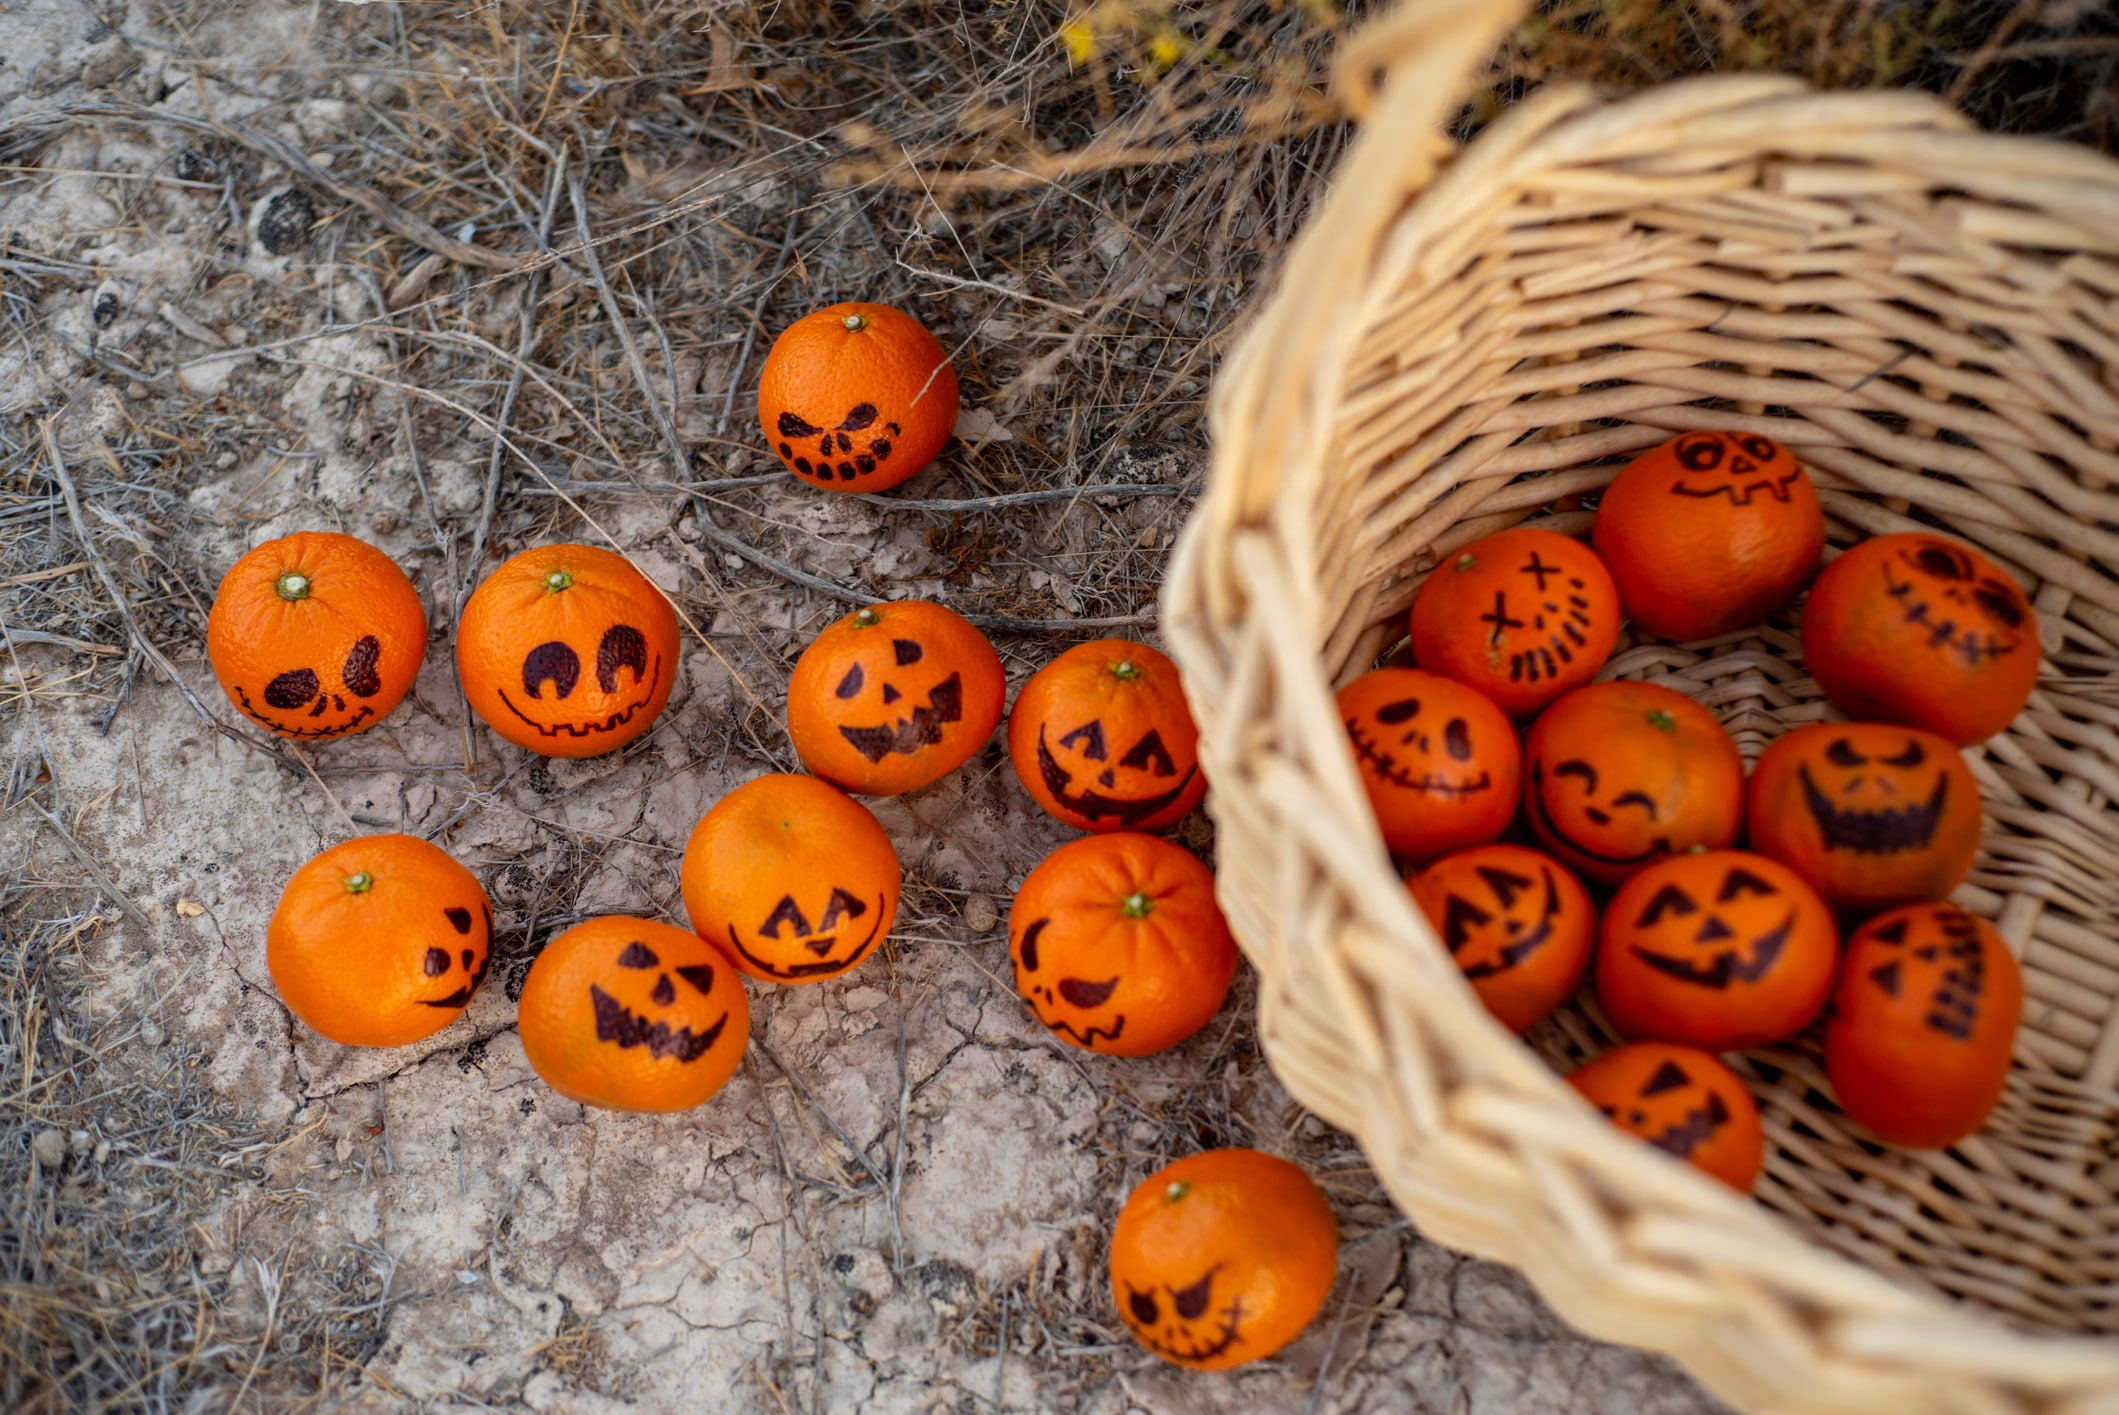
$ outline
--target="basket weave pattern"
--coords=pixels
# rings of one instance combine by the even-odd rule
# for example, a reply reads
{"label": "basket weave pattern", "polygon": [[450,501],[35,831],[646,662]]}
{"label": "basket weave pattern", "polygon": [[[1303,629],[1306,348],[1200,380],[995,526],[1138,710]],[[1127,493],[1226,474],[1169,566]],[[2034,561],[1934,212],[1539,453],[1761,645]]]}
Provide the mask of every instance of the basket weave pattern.
{"label": "basket weave pattern", "polygon": [[[1522,3],[1417,0],[1352,44],[1345,65],[1367,126],[1215,391],[1212,481],[1173,562],[1162,617],[1192,694],[1218,829],[1223,906],[1262,976],[1261,1024],[1271,1062],[1298,1098],[1359,1136],[1395,1197],[1432,1237],[1522,1266],[1564,1316],[1595,1335],[1674,1353],[1724,1397],[1748,1409],[1990,1412],[2119,1410],[2119,860],[2119,510],[2119,164],[2083,149],[1982,134],[1923,94],[1818,94],[1781,77],[1701,78],[1615,101],[1575,87],[1539,90],[1459,152],[1433,134]],[[1987,1129],[1948,1152],[1902,1152],[1867,1141],[1832,1105],[1813,1039],[1751,1054],[1740,1064],[1763,1106],[1770,1156],[1753,1204],[1615,1132],[1555,1075],[1614,1039],[1588,999],[1518,1040],[1486,1016],[1405,894],[1370,816],[1330,695],[1404,635],[1404,614],[1425,572],[1464,543],[1521,521],[1581,533],[1593,514],[1575,506],[1637,452],[1695,427],[1760,431],[1794,449],[1820,487],[1835,548],[1872,533],[1937,528],[1976,544],[2023,583],[2041,615],[2041,685],[2012,729],[1966,754],[1987,798],[1987,835],[1960,903],[1995,922],[2023,965],[2028,996],[2007,1097]],[[1783,730],[1827,717],[1788,615],[1764,628],[1687,646],[1624,640],[1604,676],[1643,678],[1687,692],[1720,715],[1749,761]]]}

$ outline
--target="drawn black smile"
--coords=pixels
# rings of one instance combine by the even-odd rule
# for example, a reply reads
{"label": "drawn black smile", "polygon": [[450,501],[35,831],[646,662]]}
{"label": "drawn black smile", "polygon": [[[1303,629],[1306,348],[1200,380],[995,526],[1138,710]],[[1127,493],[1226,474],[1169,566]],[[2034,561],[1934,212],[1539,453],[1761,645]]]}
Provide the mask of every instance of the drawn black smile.
{"label": "drawn black smile", "polygon": [[1048,789],[1062,806],[1090,818],[1115,817],[1122,825],[1131,826],[1173,805],[1182,795],[1197,770],[1196,763],[1188,765],[1172,790],[1145,798],[1131,799],[1108,796],[1093,789],[1071,794],[1067,789],[1073,776],[1061,766],[1047,745],[1044,725],[1040,724],[1037,744],[1040,773]]}
{"label": "drawn black smile", "polygon": [[526,716],[512,701],[504,688],[498,690],[501,700],[516,717],[545,737],[567,736],[579,739],[595,734],[614,731],[630,722],[640,709],[652,700],[656,686],[659,682],[660,658],[658,653],[654,659],[644,695],[621,711],[611,714],[600,722],[560,723],[548,726]]}
{"label": "drawn black smile", "polygon": [[[761,958],[743,945],[732,923],[726,926],[732,945],[742,957],[766,975],[783,980],[792,980],[839,973],[850,969],[863,957],[875,941],[884,915],[883,898],[878,896],[876,918],[868,934],[846,959],[840,960],[826,960],[812,964],[777,965]],[[814,953],[825,953],[836,943],[836,935],[828,935],[822,938],[803,938],[804,947]]]}
{"label": "drawn black smile", "polygon": [[1349,717],[1344,722],[1358,759],[1384,780],[1398,788],[1451,799],[1461,799],[1491,789],[1491,774],[1483,770],[1476,778],[1453,781],[1430,771],[1416,775],[1400,766],[1392,753],[1360,728],[1356,719]]}
{"label": "drawn black smile", "polygon": [[280,735],[296,738],[325,739],[341,736],[356,730],[363,721],[375,715],[374,707],[363,704],[350,720],[341,725],[333,727],[289,727],[261,713],[255,708],[242,688],[238,685],[235,689],[239,705],[246,714]]}

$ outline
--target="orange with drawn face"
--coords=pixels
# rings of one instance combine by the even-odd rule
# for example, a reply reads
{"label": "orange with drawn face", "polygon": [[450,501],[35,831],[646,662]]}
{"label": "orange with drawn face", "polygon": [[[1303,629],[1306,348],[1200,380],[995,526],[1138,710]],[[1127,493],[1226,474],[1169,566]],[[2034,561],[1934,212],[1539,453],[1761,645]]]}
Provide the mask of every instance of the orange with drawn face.
{"label": "orange with drawn face", "polygon": [[1236,967],[1237,948],[1215,899],[1213,874],[1178,844],[1136,832],[1116,832],[1077,839],[1054,850],[1026,878],[1011,907],[1009,926],[1017,989],[1039,1021],[1060,1038],[1087,1050],[1132,1057],[1160,1052],[1197,1033],[1221,1009]]}
{"label": "orange with drawn face", "polygon": [[1564,691],[1589,682],[1609,657],[1621,626],[1618,593],[1602,560],[1582,542],[1550,530],[1517,527],[1482,539],[1451,555],[1428,576],[1415,600],[1410,617],[1411,642],[1419,667],[1476,687],[1513,718],[1527,719]]}
{"label": "orange with drawn face", "polygon": [[1817,572],[1826,539],[1822,506],[1809,476],[1784,446],[1756,432],[1685,431],[1630,463],[1601,495],[1593,529],[1594,548],[1611,570],[1628,616],[1639,631],[1681,641],[1711,637],[1758,623],[1792,602]]}
{"label": "orange with drawn face", "polygon": [[1508,826],[1516,809],[1521,755],[1514,727],[1503,712],[1474,688],[1421,670],[1384,667],[1357,678],[1339,691],[1335,703],[1384,841],[1394,853],[1419,863],[1499,836]]}
{"label": "orange with drawn face", "polygon": [[1568,1083],[1619,1127],[1743,1192],[1750,1192],[1763,1165],[1764,1137],[1757,1104],[1735,1072],[1711,1054],[1691,1047],[1662,1042],[1638,1042],[1604,1053],[1567,1076]]}
{"label": "orange with drawn face", "polygon": [[1836,1098],[1845,1113],[1887,1142],[1918,1148],[1939,1148],[1955,1143],[1982,1127],[2004,1094],[2024,998],[2021,967],[1993,926],[1950,903],[1919,903],[1889,911],[1868,921],[1849,938],[1825,1033],[1825,1066]]}
{"label": "orange with drawn face", "polygon": [[589,919],[555,936],[539,954],[524,981],[518,1008],[520,1040],[532,1068],[560,1094],[583,1104],[624,1111],[673,1113],[699,1104],[719,1090],[733,1074],[748,1043],[749,1009],[743,986],[727,959],[695,934],[658,922],[621,915]]}
{"label": "orange with drawn face", "polygon": [[470,595],[459,621],[455,655],[467,702],[495,733],[518,746],[552,757],[581,758],[615,750],[648,731],[669,699],[679,665],[677,618],[667,598],[623,556],[583,544],[528,549],[503,563]]}
{"label": "orange with drawn face", "polygon": [[1486,1008],[1509,1029],[1522,1032],[1549,1014],[1573,993],[1589,964],[1597,919],[1595,906],[1579,881],[1565,867],[1541,852],[1513,844],[1495,843],[1460,851],[1438,861],[1409,880],[1411,894]]}
{"label": "orange with drawn face", "polygon": [[790,677],[787,695],[788,730],[807,769],[848,791],[869,795],[891,795],[917,790],[961,766],[986,743],[1001,720],[1005,696],[1004,670],[992,645],[974,625],[943,605],[922,601],[903,601],[867,606],[824,628],[802,653]]}
{"label": "orange with drawn face", "polygon": [[771,773],[735,788],[708,810],[689,837],[679,872],[683,897],[694,931],[724,950],[747,976],[780,983],[814,983],[846,972],[865,959],[890,930],[901,893],[901,871],[891,840],[873,814],[835,787],[807,776]]}
{"label": "orange with drawn face", "polygon": [[1676,691],[1649,683],[1615,681],[1588,685],[1563,695],[1536,720],[1526,738],[1523,795],[1529,825],[1538,842],[1587,879],[1614,885],[1652,862],[1695,849],[1726,847],[1736,840],[1743,814],[1744,767],[1736,745],[1711,712]]}
{"label": "orange with drawn face", "polygon": [[299,868],[285,886],[266,928],[266,963],[282,1000],[296,1017],[329,1040],[358,1046],[397,1047],[429,1036],[460,1016],[489,971],[493,919],[485,892],[471,872],[436,846],[406,834],[358,837],[326,850]]}
{"label": "orange with drawn face", "polygon": [[208,617],[207,648],[217,680],[233,704],[248,718],[279,736],[311,743],[332,740],[372,728],[402,700],[417,677],[428,641],[426,616],[410,580],[391,558],[363,541],[333,532],[304,531],[263,543],[240,558],[223,577]]}
{"label": "orange with drawn face", "polygon": [[1159,830],[1175,824],[1198,805],[1207,791],[1197,758],[1198,735],[1174,663],[1151,646],[1112,638],[1076,645],[1053,659],[1025,682],[1008,717],[1008,743],[1011,762],[1027,793],[1057,820],[1088,831]]}
{"label": "orange with drawn face", "polygon": [[768,354],[759,383],[759,412],[765,440],[791,472],[813,485],[834,491],[871,492],[889,489],[919,472],[942,450],[954,426],[959,404],[958,381],[939,342],[915,318],[890,306],[844,302],[813,312],[782,331]]}
{"label": "orange with drawn face", "polygon": [[1802,612],[1801,639],[1805,662],[1834,706],[1856,719],[1906,724],[1925,729],[1961,746],[1973,745],[2006,728],[2025,705],[2037,681],[2040,653],[2036,613],[2019,586],[1985,556],[1962,542],[1922,532],[1869,538],[1844,552],[1820,573]]}
{"label": "orange with drawn face", "polygon": [[1330,1204],[1314,1182],[1294,1164],[1253,1150],[1233,1148],[1201,1152],[1165,1167],[1141,1183],[1127,1200],[1112,1230],[1109,1262],[1112,1297],[1125,1326],[1143,1345],[1168,1362],[1200,1370],[1223,1370],[1269,1356],[1292,1340],[1313,1320],[1331,1288],[1336,1264],[1337,1226]]}

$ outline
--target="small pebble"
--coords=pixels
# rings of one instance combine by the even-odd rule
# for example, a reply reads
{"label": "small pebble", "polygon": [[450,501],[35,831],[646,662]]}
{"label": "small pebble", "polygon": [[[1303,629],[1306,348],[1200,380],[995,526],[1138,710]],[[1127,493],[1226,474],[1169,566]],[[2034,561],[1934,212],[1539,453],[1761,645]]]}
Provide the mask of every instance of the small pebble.
{"label": "small pebble", "polygon": [[352,1148],[349,1140],[342,1135],[336,1142],[335,1149],[335,1157],[342,1165],[348,1158]]}
{"label": "small pebble", "polygon": [[76,1155],[86,1153],[91,1147],[91,1133],[85,1129],[74,1129],[69,1136],[70,1147]]}
{"label": "small pebble", "polygon": [[961,915],[967,928],[976,934],[984,934],[994,929],[999,923],[999,913],[993,898],[983,893],[972,893],[967,896],[962,906]]}
{"label": "small pebble", "polygon": [[111,1151],[111,1147],[108,1141],[99,1141],[95,1146],[90,1159],[95,1164],[100,1165],[107,1161]]}
{"label": "small pebble", "polygon": [[143,400],[150,396],[151,391],[148,386],[135,380],[127,383],[125,390],[126,396],[131,399],[137,401]]}
{"label": "small pebble", "polygon": [[163,1029],[155,1020],[147,1019],[140,1024],[139,1035],[142,1042],[151,1047],[158,1047],[163,1043],[165,1036]]}
{"label": "small pebble", "polygon": [[65,1161],[67,1150],[66,1136],[61,1130],[47,1128],[38,1132],[31,1141],[31,1151],[38,1163],[47,1170],[55,1170]]}

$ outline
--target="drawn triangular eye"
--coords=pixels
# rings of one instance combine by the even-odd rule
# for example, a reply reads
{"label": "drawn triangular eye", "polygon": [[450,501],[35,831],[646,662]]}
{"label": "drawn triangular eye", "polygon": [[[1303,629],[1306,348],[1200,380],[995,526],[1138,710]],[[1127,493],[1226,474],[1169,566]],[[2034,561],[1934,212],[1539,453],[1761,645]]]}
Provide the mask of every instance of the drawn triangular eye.
{"label": "drawn triangular eye", "polygon": [[1119,766],[1136,769],[1147,768],[1154,776],[1167,777],[1175,775],[1175,765],[1160,736],[1159,730],[1151,729],[1120,761]]}
{"label": "drawn triangular eye", "polygon": [[759,935],[766,937],[777,937],[782,925],[791,925],[795,937],[805,937],[811,934],[812,930],[807,919],[790,895],[785,895],[759,927]]}
{"label": "drawn triangular eye", "polygon": [[791,412],[782,412],[779,416],[777,423],[778,430],[783,437],[794,438],[806,438],[816,436],[823,430],[810,424],[805,420]]}
{"label": "drawn triangular eye", "polygon": [[1160,1320],[1160,1309],[1152,1294],[1135,1291],[1128,1285],[1128,1307],[1135,1321],[1141,1325],[1151,1327]]}
{"label": "drawn triangular eye", "polygon": [[1832,765],[1844,768],[1858,767],[1867,763],[1869,759],[1854,747],[1847,738],[1834,739],[1825,752],[1827,759]]}
{"label": "drawn triangular eye", "polygon": [[1667,912],[1683,918],[1698,911],[1698,905],[1685,891],[1675,885],[1665,885],[1652,898],[1636,921],[1636,927],[1645,928],[1658,923]]}
{"label": "drawn triangular eye", "polygon": [[656,967],[660,961],[658,955],[641,941],[636,940],[629,943],[616,960],[618,966],[642,970]]}
{"label": "drawn triangular eye", "polygon": [[1674,1062],[1665,1060],[1638,1093],[1645,1098],[1691,1085],[1691,1077]]}
{"label": "drawn triangular eye", "polygon": [[848,669],[834,690],[835,696],[842,700],[851,699],[859,693],[865,682],[865,676],[860,665],[856,663]]}
{"label": "drawn triangular eye", "polygon": [[1900,768],[1913,768],[1922,765],[1926,759],[1925,750],[1918,741],[1909,739],[1906,749],[1899,754],[1881,759],[1884,765]]}
{"label": "drawn triangular eye", "polygon": [[898,667],[908,666],[920,662],[924,655],[924,650],[917,641],[906,639],[893,639],[894,658]]}
{"label": "drawn triangular eye", "polygon": [[1199,1281],[1180,1290],[1174,1289],[1170,1290],[1173,1305],[1178,1315],[1185,1320],[1195,1320],[1206,1313],[1211,1300],[1211,1285],[1215,1270],[1211,1268]]}
{"label": "drawn triangular eye", "polygon": [[1444,928],[1444,941],[1451,954],[1457,953],[1469,939],[1472,929],[1489,923],[1492,917],[1490,913],[1453,892],[1447,898]]}
{"label": "drawn triangular eye", "polygon": [[1717,903],[1728,902],[1741,894],[1758,895],[1776,895],[1780,891],[1770,882],[1747,870],[1740,868],[1730,868],[1717,895]]}
{"label": "drawn triangular eye", "polygon": [[1073,747],[1080,741],[1082,755],[1086,760],[1098,761],[1107,760],[1107,750],[1100,720],[1095,720],[1071,731],[1059,739],[1062,747]]}
{"label": "drawn triangular eye", "polygon": [[1511,908],[1518,893],[1532,885],[1533,879],[1493,866],[1480,866],[1475,871],[1492,891],[1503,909]]}
{"label": "drawn triangular eye", "polygon": [[680,965],[673,970],[689,984],[703,994],[711,994],[715,976],[713,966],[704,964]]}
{"label": "drawn triangular eye", "polygon": [[868,907],[864,901],[842,888],[834,887],[818,928],[827,930],[833,928],[842,917],[858,919],[866,913]]}

